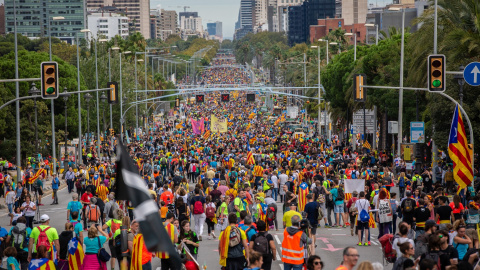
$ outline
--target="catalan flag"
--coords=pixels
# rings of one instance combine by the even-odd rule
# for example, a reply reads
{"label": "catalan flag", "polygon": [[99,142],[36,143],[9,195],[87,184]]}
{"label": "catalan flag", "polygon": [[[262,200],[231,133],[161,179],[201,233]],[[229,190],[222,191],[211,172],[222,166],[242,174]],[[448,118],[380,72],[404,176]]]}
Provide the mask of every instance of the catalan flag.
{"label": "catalan flag", "polygon": [[175,128],[177,129],[181,129],[183,126],[183,124],[181,123],[177,123],[179,124],[176,124]]}
{"label": "catalan flag", "polygon": [[448,148],[449,155],[453,162],[453,173],[455,181],[459,184],[460,190],[468,186],[472,183],[473,178],[472,163],[472,149],[469,148],[462,116],[458,104],[455,109],[450,132]]}
{"label": "catalan flag", "polygon": [[40,175],[43,175],[41,176],[45,177],[47,173],[45,169],[44,168],[40,168],[34,175],[35,176],[33,176],[28,179],[28,183],[31,184],[32,184],[37,180]]}
{"label": "catalan flag", "polygon": [[69,269],[72,270],[80,270],[84,257],[84,253],[83,248],[79,241],[74,237],[69,241],[68,246],[68,257]]}
{"label": "catalan flag", "polygon": [[263,167],[258,165],[256,165],[255,167],[254,165],[253,174],[254,176],[259,177],[263,176]]}
{"label": "catalan flag", "polygon": [[306,197],[309,192],[308,184],[306,182],[302,182],[299,186],[298,193],[298,210],[299,212],[303,212],[306,204],[307,204],[307,199]]}
{"label": "catalan flag", "polygon": [[211,134],[210,130],[206,130],[203,136],[203,137],[206,141],[210,136]]}
{"label": "catalan flag", "polygon": [[277,118],[275,122],[274,121],[274,125],[278,125],[279,121],[280,123],[280,118]]}
{"label": "catalan flag", "polygon": [[370,151],[371,147],[371,146],[367,140],[366,140],[363,145],[363,147],[369,149]]}
{"label": "catalan flag", "polygon": [[256,114],[253,112],[251,113],[250,114],[248,118],[250,119],[253,119],[254,118]]}
{"label": "catalan flag", "polygon": [[250,149],[247,154],[247,164],[255,164],[255,162],[252,151]]}
{"label": "catalan flag", "polygon": [[53,261],[46,258],[41,258],[43,259],[35,259],[31,260],[29,266],[28,265],[28,270],[56,270],[56,267]]}
{"label": "catalan flag", "polygon": [[257,138],[256,137],[252,137],[254,138],[249,139],[249,143],[252,144],[254,144],[256,142]]}

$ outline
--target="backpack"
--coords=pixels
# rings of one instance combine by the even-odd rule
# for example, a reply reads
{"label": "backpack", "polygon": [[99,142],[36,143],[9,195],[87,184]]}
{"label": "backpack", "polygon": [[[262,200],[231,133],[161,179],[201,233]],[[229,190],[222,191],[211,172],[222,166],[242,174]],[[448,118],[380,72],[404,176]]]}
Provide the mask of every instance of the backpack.
{"label": "backpack", "polygon": [[[206,209],[206,218],[214,218],[216,213],[216,211],[215,207],[209,206]],[[194,207],[195,209],[195,206]]]}
{"label": "backpack", "polygon": [[337,195],[338,193],[336,200],[337,201],[343,201],[345,198],[343,190],[341,188],[337,188]]}
{"label": "backpack", "polygon": [[192,163],[191,166],[191,172],[194,173],[196,172],[196,167],[195,163]]}
{"label": "backpack", "polygon": [[99,171],[102,175],[104,172],[104,168],[102,167],[101,168],[100,166]]}
{"label": "backpack", "polygon": [[357,179],[357,174],[356,173],[357,171],[356,170],[352,170],[351,175],[351,179]]}
{"label": "backpack", "polygon": [[234,247],[241,243],[241,233],[239,228],[235,226],[231,226],[229,241],[229,247]]}
{"label": "backpack", "polygon": [[167,164],[166,159],[165,158],[161,158],[160,163],[162,166],[166,166]]}
{"label": "backpack", "polygon": [[[80,211],[80,207],[77,205],[81,204],[77,201],[74,201],[72,204],[72,206],[70,210],[70,213],[76,212],[80,214],[79,209]],[[79,181],[76,182],[79,183]],[[81,189],[81,186],[80,187]]]}
{"label": "backpack", "polygon": [[257,233],[255,239],[253,243],[253,249],[263,255],[267,255],[270,254],[269,242],[268,241],[266,237],[269,234],[265,232],[263,233]]}
{"label": "backpack", "polygon": [[274,207],[268,207],[267,210],[267,221],[270,222],[274,220],[275,216],[275,211]]}
{"label": "backpack", "polygon": [[114,214],[116,210],[117,208],[118,210],[118,205],[114,202],[113,201],[112,205],[109,210],[108,217],[112,219],[114,218]]}
{"label": "backpack", "polygon": [[38,250],[39,247],[43,245],[43,246],[47,247],[47,250],[50,251],[51,247],[51,246],[50,242],[46,233],[47,230],[51,228],[49,226],[42,230],[40,227],[37,227],[40,233],[37,239],[36,249]]}
{"label": "backpack", "polygon": [[202,214],[204,213],[203,206],[202,202],[200,200],[196,200],[198,201],[195,201],[193,210],[193,214]]}
{"label": "backpack", "polygon": [[418,237],[415,242],[415,258],[417,258],[423,254],[427,254],[428,250],[428,237],[424,236],[426,235],[422,235]]}
{"label": "backpack", "polygon": [[404,211],[405,213],[409,213],[413,211],[412,199],[407,199],[405,200]]}
{"label": "backpack", "polygon": [[437,253],[428,253],[425,255],[425,259],[429,259],[436,263],[437,267],[437,269],[441,269],[440,256],[443,253],[439,252]]}
{"label": "backpack", "polygon": [[[366,210],[365,211],[365,207],[361,207],[363,208],[360,212],[359,217],[360,215],[360,221],[363,222],[369,222],[370,218],[370,216]],[[368,208],[368,205],[367,206]]]}
{"label": "backpack", "polygon": [[92,209],[92,206],[88,206],[89,208],[88,220],[91,222],[97,222],[99,218],[97,210],[97,206],[95,205]]}
{"label": "backpack", "polygon": [[404,177],[399,177],[399,181],[398,186],[401,187],[405,187],[405,181]]}
{"label": "backpack", "polygon": [[[22,223],[18,223],[12,230],[12,246],[16,248],[18,250],[25,248],[23,247],[28,247],[28,239],[26,229],[26,225]],[[24,228],[19,228],[22,227]]]}
{"label": "backpack", "polygon": [[234,205],[234,201],[232,201],[228,204],[227,209],[229,213],[236,213],[237,211]]}
{"label": "backpack", "polygon": [[95,174],[95,170],[92,166],[89,171],[90,176],[91,175],[94,175]]}

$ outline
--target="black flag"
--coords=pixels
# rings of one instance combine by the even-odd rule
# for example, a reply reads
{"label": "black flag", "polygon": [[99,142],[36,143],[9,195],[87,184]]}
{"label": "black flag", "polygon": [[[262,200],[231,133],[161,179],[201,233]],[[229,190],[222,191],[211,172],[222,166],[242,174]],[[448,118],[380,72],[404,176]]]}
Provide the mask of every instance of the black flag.
{"label": "black flag", "polygon": [[144,236],[145,245],[150,252],[167,252],[176,265],[175,269],[181,269],[181,263],[179,255],[176,251],[174,246],[162,223],[158,207],[148,191],[143,180],[139,176],[138,171],[134,165],[133,161],[128,154],[122,142],[118,140],[119,144],[117,149],[117,174],[115,195],[117,200],[129,200],[134,208],[135,219],[139,222],[141,232]]}

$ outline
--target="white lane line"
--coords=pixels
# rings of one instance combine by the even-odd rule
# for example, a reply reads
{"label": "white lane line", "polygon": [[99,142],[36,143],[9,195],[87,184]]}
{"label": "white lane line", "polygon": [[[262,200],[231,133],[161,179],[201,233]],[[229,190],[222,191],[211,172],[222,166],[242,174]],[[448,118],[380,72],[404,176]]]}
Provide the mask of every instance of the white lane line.
{"label": "white lane line", "polygon": [[[276,235],[274,236],[278,244],[278,246],[276,254],[276,259],[281,262],[281,257],[278,255],[282,252],[281,249],[281,243],[278,236]],[[281,268],[283,269],[283,264],[281,264]]]}
{"label": "white lane line", "polygon": [[374,245],[378,245],[380,244],[372,240],[371,243],[373,243]]}
{"label": "white lane line", "polygon": [[281,270],[285,269],[284,268],[284,267],[283,263],[280,263],[279,265]]}
{"label": "white lane line", "polygon": [[280,241],[278,236],[276,235],[274,236],[279,246],[280,244],[281,246],[281,241]]}

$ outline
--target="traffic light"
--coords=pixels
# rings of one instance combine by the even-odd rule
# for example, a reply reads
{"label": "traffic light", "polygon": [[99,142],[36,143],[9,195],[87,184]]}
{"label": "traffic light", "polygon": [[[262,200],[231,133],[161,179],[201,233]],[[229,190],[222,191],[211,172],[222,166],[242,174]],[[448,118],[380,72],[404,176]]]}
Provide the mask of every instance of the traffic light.
{"label": "traffic light", "polygon": [[287,96],[283,96],[283,102],[286,106],[287,102]]}
{"label": "traffic light", "polygon": [[54,99],[58,98],[59,94],[58,70],[58,62],[41,62],[41,94],[43,99]]}
{"label": "traffic light", "polygon": [[247,101],[250,102],[254,102],[255,100],[255,94],[247,94]]}
{"label": "traffic light", "polygon": [[366,79],[366,75],[364,74],[355,74],[354,77],[354,101],[357,102],[365,102],[366,100],[366,88],[362,87],[361,86],[365,85]]}
{"label": "traffic light", "polygon": [[204,95],[196,95],[196,103],[203,103],[204,101]]}
{"label": "traffic light", "polygon": [[177,97],[175,100],[175,107],[178,107],[176,108],[180,107],[180,98]]}
{"label": "traffic light", "polygon": [[108,129],[110,130],[110,136],[114,136],[115,134],[114,129],[112,128]]}
{"label": "traffic light", "polygon": [[117,104],[118,102],[118,83],[116,82],[108,82],[107,84],[107,88],[110,88],[108,96],[108,103],[111,104]]}
{"label": "traffic light", "polygon": [[221,101],[224,102],[229,102],[230,98],[230,95],[228,94],[221,94]]}
{"label": "traffic light", "polygon": [[446,64],[446,60],[445,55],[428,55],[428,87],[429,91],[445,91],[445,77],[446,73],[445,70]]}

